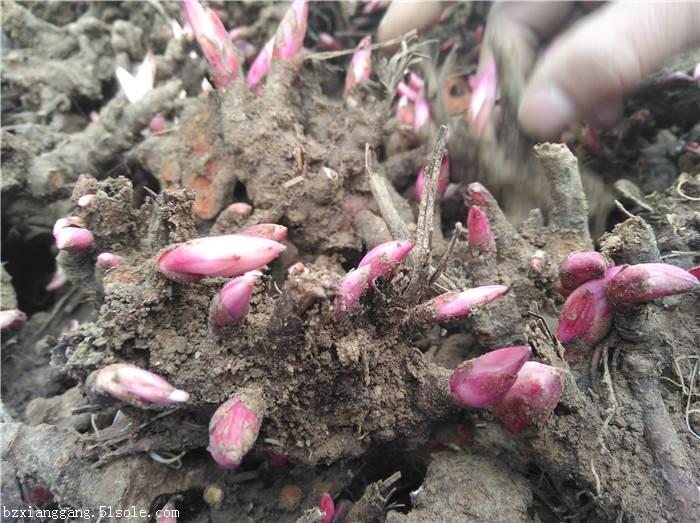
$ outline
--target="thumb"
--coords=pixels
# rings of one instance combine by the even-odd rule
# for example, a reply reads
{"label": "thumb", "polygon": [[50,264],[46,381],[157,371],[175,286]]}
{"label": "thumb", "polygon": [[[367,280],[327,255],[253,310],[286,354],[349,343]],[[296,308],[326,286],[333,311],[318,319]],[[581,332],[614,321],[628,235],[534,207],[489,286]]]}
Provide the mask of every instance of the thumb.
{"label": "thumb", "polygon": [[611,3],[583,19],[557,38],[540,59],[526,87],[519,110],[520,125],[530,134],[538,138],[552,138],[558,136],[578,115],[590,117],[596,120],[609,118],[612,106],[619,109],[621,96],[633,90],[643,78],[662,65],[666,59],[700,41],[700,3],[635,3]]}

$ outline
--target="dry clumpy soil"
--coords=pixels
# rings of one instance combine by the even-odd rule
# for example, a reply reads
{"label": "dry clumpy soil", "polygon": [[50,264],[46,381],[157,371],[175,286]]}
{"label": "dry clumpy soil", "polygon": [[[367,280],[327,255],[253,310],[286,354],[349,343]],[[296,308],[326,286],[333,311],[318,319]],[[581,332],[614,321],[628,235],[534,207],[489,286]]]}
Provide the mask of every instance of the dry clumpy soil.
{"label": "dry clumpy soil", "polygon": [[[697,385],[698,292],[617,312],[613,331],[595,348],[562,347],[551,334],[563,302],[556,288],[558,260],[572,251],[597,247],[619,264],[664,261],[689,269],[700,260],[700,157],[685,145],[700,140],[700,96],[695,85],[650,83],[629,101],[625,120],[596,143],[572,143],[578,159],[564,145],[527,143],[507,117],[517,101],[518,78],[509,76],[513,64],[499,63],[504,83],[502,130],[482,139],[468,132],[462,112],[451,114],[442,86],[451,73],[443,52],[415,66],[428,80],[434,123],[430,131],[408,132],[392,116],[393,87],[411,56],[397,62],[375,59],[375,71],[381,79],[343,100],[342,80],[348,57],[306,61],[300,75],[275,62],[260,96],[253,96],[239,81],[222,93],[200,93],[205,65],[188,57],[194,45],[170,39],[167,18],[182,16],[176,3],[3,4],[2,208],[2,309],[18,307],[31,315],[25,327],[2,335],[2,495],[7,507],[137,507],[153,511],[171,500],[181,512],[178,521],[321,521],[312,511],[324,491],[334,496],[339,521],[696,521],[700,519],[698,446]],[[228,234],[270,221],[288,227],[287,248],[258,285],[243,325],[214,337],[208,327],[208,304],[227,279],[213,278],[183,285],[166,280],[155,269],[156,254],[167,245],[210,234]],[[562,401],[544,427],[515,436],[506,433],[488,411],[459,410],[449,398],[448,375],[461,361],[495,348],[524,343],[531,345],[535,359],[568,371]],[[85,380],[90,372],[114,362],[128,362],[157,373],[192,396],[184,407],[143,410],[86,395]],[[257,443],[238,469],[219,469],[206,451],[208,422],[216,407],[231,397],[253,391],[264,399],[263,423]],[[416,240],[415,252],[400,270],[339,322],[332,313],[338,282],[370,248],[391,238]],[[509,293],[461,321],[428,326],[413,314],[417,305],[443,291],[489,284],[508,285]],[[349,48],[376,26],[380,15],[361,16],[344,4],[312,4],[306,46],[313,48],[318,31],[337,32]],[[425,158],[446,143],[451,160],[452,195],[434,206],[416,203],[411,184]],[[251,26],[251,42],[262,45],[285,11],[282,4],[219,3],[225,23]],[[114,66],[138,64],[146,49],[154,49],[158,64],[157,87],[142,100],[129,105],[113,79]],[[93,252],[79,255],[52,251],[51,228],[57,217],[79,215],[96,237]],[[459,226],[469,205],[478,205],[489,216],[498,252],[471,253]],[[425,38],[457,34],[464,44],[461,58],[469,61],[470,30],[484,21],[481,7],[456,6],[452,20]],[[121,255],[124,264],[103,275],[94,269],[100,251]],[[143,130],[158,111],[174,122],[166,133],[154,136]],[[58,266],[69,281],[53,294],[43,289]],[[546,253],[543,271],[534,271],[530,260],[538,250]],[[229,203],[249,203],[251,213],[231,214]],[[94,193],[92,204],[78,208],[78,198]],[[307,270],[289,275],[286,269],[299,261]],[[443,274],[431,285],[428,281],[437,266]],[[513,198],[525,175],[531,183]],[[470,186],[477,179],[490,191]],[[270,456],[287,456],[281,465]]]}

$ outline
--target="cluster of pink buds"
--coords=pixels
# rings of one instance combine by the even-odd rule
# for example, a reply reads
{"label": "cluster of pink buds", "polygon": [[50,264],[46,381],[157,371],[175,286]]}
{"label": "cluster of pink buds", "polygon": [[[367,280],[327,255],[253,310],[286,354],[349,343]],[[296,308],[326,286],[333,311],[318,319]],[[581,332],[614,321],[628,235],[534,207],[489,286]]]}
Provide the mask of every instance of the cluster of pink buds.
{"label": "cluster of pink buds", "polygon": [[70,252],[84,252],[91,248],[94,242],[94,238],[92,234],[88,229],[84,228],[84,223],[82,219],[72,216],[67,216],[69,217],[58,219],[53,228],[53,234],[58,249]]}
{"label": "cluster of pink buds", "polygon": [[344,94],[346,96],[356,87],[366,82],[369,78],[372,72],[371,53],[370,44],[371,46],[371,36],[365,36],[359,43],[352,57],[345,81]]}
{"label": "cluster of pink buds", "polygon": [[251,271],[259,269],[276,258],[286,247],[276,241],[261,237],[233,234],[200,238],[169,246],[158,255],[156,263],[157,270],[168,279],[182,283],[196,281],[205,277],[221,276],[228,277],[236,276]]}
{"label": "cluster of pink buds", "polygon": [[373,288],[375,280],[380,277],[389,278],[415,245],[412,241],[405,240],[403,241],[392,241],[381,244],[369,251],[360,262],[357,268],[348,273],[340,284],[335,304],[335,318],[343,317],[351,308],[369,289]]}
{"label": "cluster of pink buds", "polygon": [[211,9],[203,7],[198,0],[183,0],[183,7],[188,22],[200,47],[212,70],[212,78],[217,89],[223,89],[237,78],[239,71],[239,65],[235,47],[219,16]]}
{"label": "cluster of pink buds", "polygon": [[225,326],[239,324],[247,314],[255,285],[258,279],[263,274],[257,271],[252,271],[230,281],[213,297],[210,309],[210,323],[214,329]]}
{"label": "cluster of pink buds", "polygon": [[270,70],[271,62],[273,57],[292,63],[296,62],[303,49],[303,43],[306,33],[308,17],[308,0],[294,0],[280,24],[275,35],[265,45],[253,62],[246,77],[246,84],[256,95],[259,91],[259,85]]}
{"label": "cluster of pink buds", "polygon": [[99,269],[103,274],[116,267],[122,264],[122,258],[118,256],[111,253],[106,252],[98,255],[97,259],[96,264]]}
{"label": "cluster of pink buds", "polygon": [[222,468],[234,468],[239,466],[244,456],[253,446],[257,438],[261,424],[261,414],[258,402],[250,399],[246,400],[234,397],[219,406],[211,419],[209,426],[209,444],[208,449],[213,458]]}
{"label": "cluster of pink buds", "polygon": [[398,97],[396,114],[400,123],[412,126],[415,131],[418,131],[431,121],[431,112],[424,81],[414,73],[409,71],[407,74],[407,80],[399,83],[397,87]]}
{"label": "cluster of pink buds", "polygon": [[335,505],[333,499],[331,495],[327,493],[323,493],[320,497],[318,505],[319,509],[323,514],[323,517],[320,521],[320,523],[332,523],[334,519],[335,511]]}
{"label": "cluster of pink buds", "polygon": [[490,285],[473,288],[460,292],[448,292],[440,295],[425,303],[420,305],[416,311],[416,317],[426,322],[435,323],[466,316],[473,312],[476,308],[492,301],[505,294],[508,290],[508,286],[498,285]]}
{"label": "cluster of pink buds", "polygon": [[[450,167],[448,155],[446,151],[442,158],[437,181],[437,191],[436,193],[438,197],[442,197],[447,189],[449,184],[450,176]],[[415,191],[417,200],[421,200],[425,177],[425,169],[428,165],[424,165],[419,172],[416,181],[416,186]]]}
{"label": "cluster of pink buds", "polygon": [[18,309],[12,309],[10,310],[4,310],[0,311],[0,330],[7,330],[17,328],[22,326],[27,322],[27,317],[25,313]]}
{"label": "cluster of pink buds", "polygon": [[496,103],[497,89],[497,72],[495,62],[490,62],[471,83],[473,87],[470,100],[467,116],[469,124],[475,128],[478,132],[482,132],[486,126],[490,118]]}
{"label": "cluster of pink buds", "polygon": [[545,423],[557,404],[562,391],[564,370],[528,360],[532,350],[527,346],[516,346],[499,349],[462,363],[451,375],[450,386],[452,397],[459,406],[464,407],[482,408],[491,407],[505,428],[512,433],[517,433],[530,426],[541,426]]}
{"label": "cluster of pink buds", "polygon": [[118,81],[127,99],[131,103],[135,103],[142,99],[147,93],[153,89],[156,73],[156,63],[154,55],[152,51],[148,51],[145,56],[142,62],[138,67],[134,76],[122,67],[117,67],[115,73]]}
{"label": "cluster of pink buds", "polygon": [[468,242],[471,251],[477,253],[496,253],[496,246],[494,236],[492,232],[488,218],[484,212],[477,206],[473,205],[469,210],[467,220]]}
{"label": "cluster of pink buds", "polygon": [[106,394],[130,404],[140,407],[150,405],[170,405],[188,401],[190,394],[174,387],[161,377],[153,373],[129,364],[112,364],[93,372],[88,378],[86,385],[97,393]]}
{"label": "cluster of pink buds", "polygon": [[651,263],[628,266],[618,266],[610,267],[610,261],[601,254],[594,252],[577,252],[568,257],[560,264],[560,278],[563,290],[570,293],[562,309],[556,335],[562,343],[566,343],[581,340],[590,346],[594,345],[605,337],[612,326],[613,312],[612,304],[618,307],[629,307],[667,296],[684,293],[697,288],[698,280],[692,273],[672,265],[661,263]]}

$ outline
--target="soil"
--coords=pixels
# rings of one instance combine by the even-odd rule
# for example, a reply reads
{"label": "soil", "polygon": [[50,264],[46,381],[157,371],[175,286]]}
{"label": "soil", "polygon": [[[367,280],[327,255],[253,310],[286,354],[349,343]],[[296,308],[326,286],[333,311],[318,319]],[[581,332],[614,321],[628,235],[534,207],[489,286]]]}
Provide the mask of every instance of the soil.
{"label": "soil", "polygon": [[[321,521],[315,508],[323,492],[335,498],[337,521],[379,522],[450,521],[700,521],[698,429],[699,291],[616,312],[614,330],[594,347],[562,346],[552,334],[564,300],[558,290],[558,262],[571,251],[598,248],[617,264],[665,261],[689,270],[700,261],[700,153],[700,91],[696,83],[650,80],[626,102],[625,119],[611,131],[575,128],[564,144],[532,144],[516,127],[514,115],[522,82],[506,57],[499,57],[501,91],[499,124],[482,136],[466,124],[464,74],[473,72],[487,5],[456,4],[445,22],[408,44],[394,61],[375,50],[373,80],[344,98],[341,91],[349,57],[318,54],[318,32],[332,32],[348,50],[377,28],[382,12],[365,15],[351,3],[311,3],[306,46],[311,49],[300,71],[276,60],[259,97],[238,80],[223,92],[202,93],[201,81],[208,73],[196,43],[171,38],[170,18],[184,19],[178,2],[5,3],[2,7],[2,309],[20,308],[30,316],[25,326],[2,332],[2,498],[6,508],[144,508],[150,515],[170,501],[181,511],[177,521]],[[262,222],[287,226],[286,252],[272,263],[257,287],[245,323],[214,336],[208,326],[209,302],[228,279],[210,278],[187,284],[169,282],[156,271],[157,254],[168,245],[211,234],[232,234]],[[546,425],[515,436],[504,431],[490,411],[458,409],[450,397],[448,377],[460,362],[496,348],[528,343],[535,359],[567,370],[562,399]],[[207,452],[209,419],[221,402],[253,390],[264,402],[263,424],[254,448],[234,471],[218,468]],[[184,406],[139,408],[94,396],[85,381],[90,373],[111,363],[130,363],[155,372],[192,396]],[[386,240],[410,238],[418,243],[407,263],[341,320],[334,319],[334,301],[340,280],[370,249]],[[438,326],[427,324],[416,307],[441,292],[489,284],[508,285],[507,295],[464,318]],[[394,89],[408,64],[426,79],[433,117],[428,130],[405,129],[394,116]],[[274,31],[286,9],[285,4],[212,2],[227,27],[246,26],[249,41],[259,49]],[[419,168],[446,143],[453,186],[437,204],[416,201],[413,184]],[[115,66],[131,69],[152,49],[158,65],[155,88],[139,101],[129,104],[115,80]],[[93,251],[81,254],[56,251],[51,233],[54,221],[67,215],[80,216],[96,239]],[[490,219],[497,251],[471,252],[462,228],[469,205],[479,206]],[[100,252],[119,254],[124,263],[102,275],[94,266]],[[165,132],[153,135],[147,125],[158,112],[170,121]],[[57,291],[44,290],[57,269],[68,279]],[[149,520],[108,513],[101,521]],[[234,213],[231,203],[247,203],[253,212]],[[691,69],[697,55],[668,68]],[[538,250],[545,252],[541,270],[531,264]],[[96,195],[88,206],[77,206],[79,197]],[[438,48],[448,37],[455,41],[452,51]],[[306,270],[286,271],[300,261]],[[436,266],[442,275],[429,283]]]}

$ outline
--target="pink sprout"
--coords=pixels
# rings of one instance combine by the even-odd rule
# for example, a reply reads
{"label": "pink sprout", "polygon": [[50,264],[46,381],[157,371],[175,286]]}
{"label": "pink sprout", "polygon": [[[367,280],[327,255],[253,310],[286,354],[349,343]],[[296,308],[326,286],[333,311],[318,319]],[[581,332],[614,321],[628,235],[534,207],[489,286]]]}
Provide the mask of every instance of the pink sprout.
{"label": "pink sprout", "polygon": [[469,210],[467,221],[468,239],[469,246],[474,252],[481,253],[496,253],[496,248],[495,240],[491,230],[488,218],[486,215],[478,206],[472,205]]}
{"label": "pink sprout", "polygon": [[118,81],[127,99],[130,103],[134,103],[142,99],[147,93],[153,89],[156,73],[156,63],[154,55],[152,51],[148,51],[145,56],[142,62],[138,67],[135,75],[133,75],[121,67],[117,67],[115,72]]}
{"label": "pink sprout", "polygon": [[234,468],[239,466],[244,456],[254,445],[258,435],[261,424],[261,414],[257,412],[253,405],[247,405],[243,400],[236,398],[231,398],[220,406],[213,415],[209,425],[209,444],[208,449],[214,460],[223,468]]}
{"label": "pink sprout", "polygon": [[506,293],[509,287],[501,285],[490,285],[470,289],[460,292],[448,292],[438,296],[426,303],[420,305],[416,313],[417,317],[429,322],[436,323],[469,315],[476,308],[492,301]]}
{"label": "pink sprout", "polygon": [[136,406],[143,406],[144,404],[169,405],[188,401],[190,394],[174,387],[161,377],[153,373],[129,364],[112,364],[96,371],[88,378],[88,382],[96,392],[106,394]]}
{"label": "pink sprout", "polygon": [[698,285],[698,278],[689,272],[673,265],[662,263],[645,263],[626,267],[614,276],[608,285],[607,294],[608,298],[618,306],[632,306],[664,297],[684,293],[696,289]]}
{"label": "pink sprout", "polygon": [[214,297],[211,304],[209,316],[211,325],[215,328],[225,326],[238,324],[242,322],[249,309],[250,303],[255,285],[262,274],[257,271],[251,271],[228,282]]}
{"label": "pink sprout", "polygon": [[371,43],[371,36],[366,36],[360,41],[352,58],[347,73],[345,81],[344,95],[347,96],[350,91],[356,87],[366,82],[369,78],[372,72],[371,53],[370,47]]}

